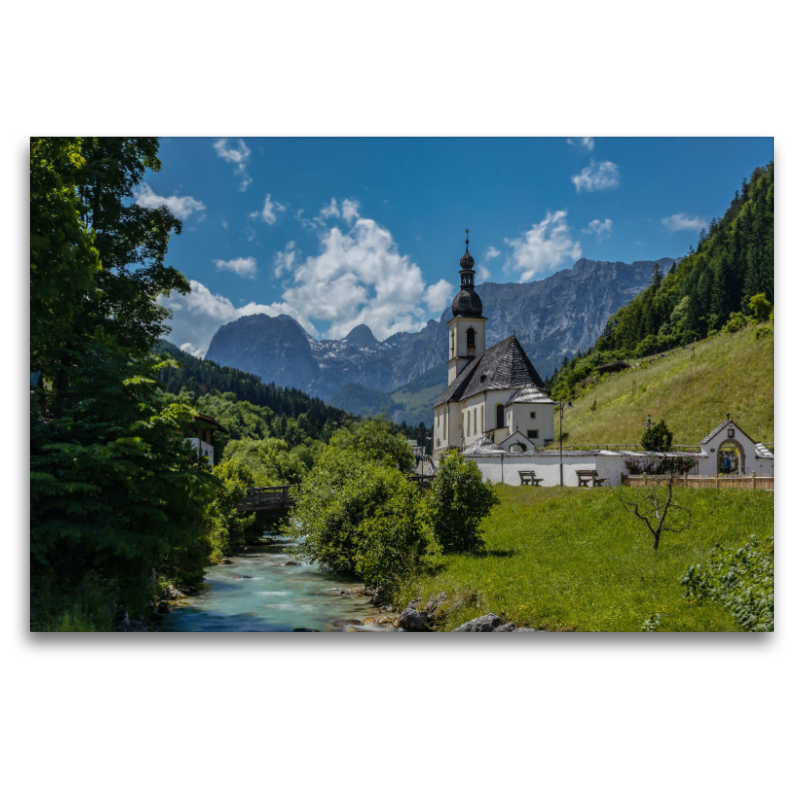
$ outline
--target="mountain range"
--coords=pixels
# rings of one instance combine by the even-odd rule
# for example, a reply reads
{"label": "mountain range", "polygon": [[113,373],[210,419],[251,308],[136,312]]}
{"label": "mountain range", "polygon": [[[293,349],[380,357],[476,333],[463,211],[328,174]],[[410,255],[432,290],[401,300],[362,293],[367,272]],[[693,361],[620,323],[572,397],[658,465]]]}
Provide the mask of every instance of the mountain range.
{"label": "mountain range", "polygon": [[[340,340],[318,340],[308,334],[291,316],[249,315],[222,326],[212,340],[205,358],[258,375],[266,382],[300,389],[355,414],[385,413],[396,421],[429,422],[431,401],[446,385],[447,323],[453,314],[448,307],[438,321],[430,320],[420,331],[399,333],[379,342],[367,325],[358,325]],[[656,262],[666,272],[676,259],[663,258],[656,261],[637,261],[631,264],[581,259],[569,268],[537,281],[526,283],[485,283],[477,286],[486,319],[486,343],[487,348],[514,332],[541,375],[550,375],[563,360],[594,345],[610,316],[649,285]]]}

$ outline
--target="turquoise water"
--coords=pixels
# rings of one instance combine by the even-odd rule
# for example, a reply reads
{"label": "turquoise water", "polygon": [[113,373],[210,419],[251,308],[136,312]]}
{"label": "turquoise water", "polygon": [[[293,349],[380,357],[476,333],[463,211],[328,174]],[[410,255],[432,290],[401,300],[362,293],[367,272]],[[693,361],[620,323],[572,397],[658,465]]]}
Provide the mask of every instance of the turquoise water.
{"label": "turquoise water", "polygon": [[178,602],[159,626],[160,631],[175,631],[282,632],[302,628],[324,631],[397,631],[392,625],[379,625],[365,620],[384,615],[381,611],[367,602],[367,598],[356,596],[342,596],[336,590],[361,588],[356,584],[343,583],[323,573],[315,566],[303,563],[297,566],[286,565],[286,561],[300,561],[294,541],[275,538],[273,543],[255,546],[229,560],[233,563],[214,566],[208,570],[204,589],[200,594]]}

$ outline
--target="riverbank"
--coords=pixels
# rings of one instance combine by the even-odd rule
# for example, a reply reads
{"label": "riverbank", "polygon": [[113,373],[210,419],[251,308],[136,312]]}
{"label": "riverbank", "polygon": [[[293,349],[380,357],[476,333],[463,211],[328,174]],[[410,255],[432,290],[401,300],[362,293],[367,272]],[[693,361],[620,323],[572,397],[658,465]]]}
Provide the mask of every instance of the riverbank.
{"label": "riverbank", "polygon": [[208,570],[202,592],[172,601],[169,613],[163,615],[156,629],[162,632],[396,632],[396,615],[370,603],[372,594],[360,584],[343,582],[298,558],[296,542],[278,537],[265,537],[264,541],[228,558]]}
{"label": "riverbank", "polygon": [[677,534],[665,533],[657,553],[653,551],[649,531],[621,505],[614,489],[541,488],[497,486],[500,503],[480,526],[487,547],[483,554],[436,556],[428,559],[427,572],[403,583],[397,599],[400,609],[418,598],[423,605],[443,592],[447,598],[438,608],[438,630],[453,630],[469,620],[491,612],[521,627],[555,631],[640,631],[649,619],[652,628],[667,631],[738,631],[742,629],[720,604],[687,600],[679,581],[690,565],[704,562],[715,543],[738,548],[752,535],[765,539],[773,532],[773,493],[676,489],[678,502],[692,509],[692,523],[687,530]]}

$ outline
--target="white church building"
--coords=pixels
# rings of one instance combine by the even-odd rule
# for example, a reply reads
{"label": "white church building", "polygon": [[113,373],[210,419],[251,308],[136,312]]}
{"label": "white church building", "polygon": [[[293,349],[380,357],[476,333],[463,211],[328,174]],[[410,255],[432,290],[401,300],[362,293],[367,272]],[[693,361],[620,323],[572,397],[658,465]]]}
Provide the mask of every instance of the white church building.
{"label": "white church building", "polygon": [[[630,464],[643,465],[650,460],[664,458],[667,454],[638,451],[582,450],[545,450],[544,446],[554,441],[554,402],[547,394],[542,380],[514,334],[486,350],[485,343],[485,324],[481,300],[474,288],[474,259],[469,253],[467,248],[460,261],[461,287],[452,302],[453,316],[449,323],[448,387],[434,403],[433,460],[435,466],[447,451],[456,449],[475,462],[485,478],[495,483],[570,486],[619,485]],[[691,457],[696,464],[690,473],[709,476],[724,473],[774,475],[774,455],[765,445],[757,443],[728,418],[700,442],[696,452],[668,453],[669,457]]]}

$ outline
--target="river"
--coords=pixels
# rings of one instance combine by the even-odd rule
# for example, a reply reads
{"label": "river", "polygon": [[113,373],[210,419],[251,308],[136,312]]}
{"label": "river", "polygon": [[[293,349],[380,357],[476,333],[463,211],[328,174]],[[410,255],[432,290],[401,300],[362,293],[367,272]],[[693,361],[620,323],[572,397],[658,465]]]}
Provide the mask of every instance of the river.
{"label": "river", "polygon": [[[283,632],[301,629],[347,632],[395,632],[399,630],[388,624],[377,624],[374,619],[385,614],[355,593],[361,586],[340,581],[320,571],[316,566],[301,562],[295,541],[268,536],[263,545],[252,546],[246,551],[230,558],[231,563],[215,565],[208,570],[203,590],[199,594],[176,602],[157,628],[161,631],[196,632]],[[353,595],[340,594],[340,590],[351,590]],[[297,566],[286,562],[300,562]]]}

